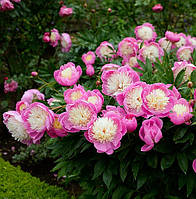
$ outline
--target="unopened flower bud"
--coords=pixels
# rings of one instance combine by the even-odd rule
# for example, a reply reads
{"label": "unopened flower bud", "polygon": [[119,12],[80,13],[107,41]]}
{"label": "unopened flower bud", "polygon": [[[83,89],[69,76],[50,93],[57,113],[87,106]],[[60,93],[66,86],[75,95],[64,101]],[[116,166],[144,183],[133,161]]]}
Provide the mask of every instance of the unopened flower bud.
{"label": "unopened flower bud", "polygon": [[62,5],[65,3],[61,0],[60,2],[59,0],[59,4]]}
{"label": "unopened flower bud", "polygon": [[32,74],[31,75],[34,77],[38,75],[38,72],[34,71],[30,73]]}
{"label": "unopened flower bud", "polygon": [[188,89],[189,88],[192,88],[193,86],[193,84],[190,80],[187,84]]}
{"label": "unopened flower bud", "polygon": [[8,77],[4,77],[4,80],[8,80]]}
{"label": "unopened flower bud", "polygon": [[112,9],[110,8],[108,8],[108,12],[111,13],[112,11]]}
{"label": "unopened flower bud", "polygon": [[97,11],[95,9],[91,9],[91,12],[94,13]]}
{"label": "unopened flower bud", "polygon": [[96,83],[97,87],[98,86],[101,84],[100,80],[97,80]]}
{"label": "unopened flower bud", "polygon": [[87,3],[84,3],[83,7],[84,5],[84,8],[87,8]]}

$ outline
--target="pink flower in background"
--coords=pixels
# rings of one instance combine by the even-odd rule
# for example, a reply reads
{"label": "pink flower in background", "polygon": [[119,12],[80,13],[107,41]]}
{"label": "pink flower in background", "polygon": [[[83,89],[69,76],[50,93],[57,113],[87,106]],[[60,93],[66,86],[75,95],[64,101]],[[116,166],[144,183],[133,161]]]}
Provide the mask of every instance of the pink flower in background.
{"label": "pink flower in background", "polygon": [[196,159],[195,159],[192,164],[193,169],[196,174]]}
{"label": "pink flower in background", "polygon": [[152,7],[152,10],[157,13],[161,12],[163,10],[163,6],[160,4],[156,4],[156,5]]}
{"label": "pink flower in background", "polygon": [[43,37],[43,41],[46,43],[50,42],[50,33],[49,32],[45,32]]}
{"label": "pink flower in background", "polygon": [[113,45],[110,43],[106,41],[105,41],[101,43],[100,46],[99,45],[96,50],[96,54],[102,61],[106,60],[105,61],[109,60],[107,61],[112,61],[116,56],[116,51],[114,49]]}
{"label": "pink flower in background", "polygon": [[179,34],[171,32],[172,31],[166,31],[165,35],[166,39],[173,43],[177,42],[181,39],[180,38]]}
{"label": "pink flower in background", "polygon": [[73,12],[72,8],[67,8],[65,5],[61,7],[59,12],[59,16],[61,16],[62,17],[71,15]]}
{"label": "pink flower in background", "polygon": [[18,101],[16,104],[16,111],[20,113],[21,115],[21,112],[25,110],[29,105],[29,103],[22,101]]}
{"label": "pink flower in background", "polygon": [[0,3],[1,6],[0,9],[1,10],[3,11],[10,10],[14,9],[14,5],[12,4],[10,0],[1,0]]}
{"label": "pink flower in background", "polygon": [[29,104],[30,104],[35,100],[44,100],[45,98],[44,94],[42,94],[39,90],[35,89],[32,89],[25,91],[21,99],[21,101],[26,102]]}
{"label": "pink flower in background", "polygon": [[137,43],[136,39],[131,37],[128,37],[124,39],[118,44],[118,49],[117,54],[122,57],[124,58],[124,57],[128,58],[126,57],[134,56],[136,55],[139,48]]}
{"label": "pink flower in background", "polygon": [[120,66],[115,64],[104,64],[106,65],[102,66],[101,71],[105,71],[116,70],[119,68],[120,68]]}
{"label": "pink flower in background", "polygon": [[68,134],[64,129],[59,121],[59,118],[61,114],[60,115],[56,114],[54,114],[54,120],[51,128],[47,131],[48,135],[52,138],[61,137],[67,136]]}
{"label": "pink flower in background", "polygon": [[154,30],[154,26],[153,28],[152,24],[148,23],[144,23],[143,25],[139,26],[136,27],[135,30],[136,39],[139,40],[144,40],[149,42],[157,40],[156,39],[157,35],[155,31]]}
{"label": "pink flower in background", "polygon": [[59,70],[54,71],[54,77],[55,79],[60,85],[65,86],[71,86],[75,84],[79,79],[82,73],[82,70],[80,66],[75,67],[75,64],[71,62],[68,62],[68,63],[61,66]]}
{"label": "pink flower in background", "polygon": [[84,87],[80,85],[76,86],[78,85],[74,85],[74,88],[70,89],[67,89],[64,93],[64,99],[67,104],[73,104],[77,101],[84,98],[84,96],[86,92],[84,89]]}
{"label": "pink flower in background", "polygon": [[140,79],[139,75],[128,66],[125,66],[121,67],[117,70],[108,71],[104,71],[102,74],[101,79],[103,83],[102,86],[102,92],[106,95],[112,96],[116,96],[121,93],[130,85],[135,82],[139,81]]}
{"label": "pink flower in background", "polygon": [[153,115],[161,117],[165,117],[168,116],[169,113],[172,108],[173,108],[174,104],[174,98],[172,94],[171,95],[171,90],[169,90],[165,84],[161,83],[154,83],[156,84],[149,85],[143,89],[141,95],[143,103],[144,112],[148,115]]}
{"label": "pink flower in background", "polygon": [[61,37],[57,29],[53,29],[51,30],[50,39],[50,45],[53,45],[51,46],[56,47],[58,45],[58,41],[62,38]]}
{"label": "pink flower in background", "polygon": [[142,123],[142,125],[139,131],[139,136],[141,140],[145,142],[145,144],[141,149],[141,151],[147,151],[151,150],[154,146],[154,143],[158,143],[162,137],[162,133],[161,130],[163,126],[163,124],[162,120],[157,117],[153,117],[147,120],[144,120]]}
{"label": "pink flower in background", "polygon": [[120,119],[114,112],[107,112],[107,114],[103,117],[97,118],[92,125],[91,125],[89,130],[84,133],[85,137],[89,142],[93,143],[95,148],[96,148],[98,153],[105,153],[109,155],[111,155],[114,151],[120,147],[121,143],[120,141],[125,133],[126,133],[126,129],[125,125]]}
{"label": "pink flower in background", "polygon": [[72,43],[70,35],[67,33],[62,33],[61,38],[61,51],[64,52],[69,52],[72,45]]}
{"label": "pink flower in background", "polygon": [[18,83],[16,81],[12,80],[11,81],[9,84],[7,80],[5,80],[4,83],[4,93],[13,92],[15,92],[16,91],[18,87]]}
{"label": "pink flower in background", "polygon": [[83,100],[79,100],[72,104],[68,104],[66,107],[66,112],[62,114],[59,120],[64,129],[68,132],[77,132],[81,130],[88,130],[92,123],[93,123],[97,116],[94,106],[93,106],[89,103]]}
{"label": "pink flower in background", "polygon": [[94,75],[95,72],[94,69],[93,65],[90,65],[90,64],[86,66],[86,75],[90,76],[90,77]]}
{"label": "pink flower in background", "polygon": [[176,55],[178,59],[178,61],[185,61],[183,60],[190,61],[192,59],[191,55],[193,52],[193,47],[189,46],[183,46],[179,48],[176,54]]}
{"label": "pink flower in background", "polygon": [[19,112],[15,111],[8,111],[3,114],[3,122],[6,126],[14,139],[19,141],[25,144],[29,144],[28,145],[32,143],[32,140],[29,135],[24,125],[24,121],[23,121]]}
{"label": "pink flower in background", "polygon": [[145,43],[145,45],[139,50],[139,54],[138,58],[142,61],[145,62],[147,57],[151,62],[156,62],[157,57],[160,61],[161,59],[161,57],[164,56],[164,52],[162,48],[160,47],[158,43],[154,42],[150,42],[152,43]]}
{"label": "pink flower in background", "polygon": [[43,136],[45,131],[47,130],[47,132],[51,128],[54,121],[54,113],[50,110],[44,104],[37,102],[35,102],[31,104],[21,113],[22,118],[24,122],[24,125],[27,130],[28,133],[33,140],[33,143],[35,143],[40,140]]}
{"label": "pink flower in background", "polygon": [[191,119],[193,115],[190,112],[194,111],[192,109],[192,108],[186,100],[182,98],[178,99],[180,100],[175,100],[174,105],[168,117],[170,118],[171,122],[172,122],[176,125],[179,125],[184,123],[186,124],[190,124],[190,119]]}
{"label": "pink flower in background", "polygon": [[87,53],[82,55],[82,60],[85,64],[86,65],[91,65],[95,63],[96,55],[95,56],[94,52],[90,51]]}

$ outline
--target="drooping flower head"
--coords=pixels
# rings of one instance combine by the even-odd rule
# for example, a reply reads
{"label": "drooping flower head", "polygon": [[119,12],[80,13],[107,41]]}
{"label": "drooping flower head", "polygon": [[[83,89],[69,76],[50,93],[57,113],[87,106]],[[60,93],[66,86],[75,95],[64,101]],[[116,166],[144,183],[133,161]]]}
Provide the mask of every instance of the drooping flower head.
{"label": "drooping flower head", "polygon": [[51,128],[47,131],[48,135],[52,138],[61,137],[67,136],[68,134],[62,126],[60,122],[59,123],[59,118],[61,114],[60,115],[56,114],[54,114],[54,120]]}
{"label": "drooping flower head", "polygon": [[79,79],[82,73],[82,70],[80,66],[75,67],[75,64],[71,62],[68,62],[68,63],[61,66],[59,70],[54,71],[54,77],[55,79],[60,85],[65,86],[71,86],[75,84]]}
{"label": "drooping flower head", "polygon": [[68,104],[66,107],[66,112],[62,114],[59,120],[64,129],[68,132],[76,132],[82,130],[87,130],[96,118],[97,116],[96,112],[94,108],[91,104],[87,102],[82,100],[78,100],[73,104]]}
{"label": "drooping flower head", "polygon": [[61,37],[58,30],[57,29],[53,29],[51,30],[50,39],[50,45],[53,45],[51,46],[56,47],[58,45],[58,41],[62,38]]}
{"label": "drooping flower head", "polygon": [[160,4],[156,4],[156,5],[152,7],[152,10],[157,13],[161,12],[163,10],[163,6]]}
{"label": "drooping flower head", "polygon": [[112,71],[104,71],[102,74],[101,79],[103,83],[102,86],[102,92],[106,95],[112,96],[116,96],[120,93],[121,93],[132,83],[136,82],[140,80],[139,75],[128,66],[122,66],[124,67],[120,67],[118,70]]}
{"label": "drooping flower head", "polygon": [[165,37],[163,38],[161,38],[158,42],[162,49],[163,49],[168,53],[171,51],[172,47],[172,42],[170,41]]}
{"label": "drooping flower head", "polygon": [[165,34],[165,38],[171,42],[174,43],[179,41],[180,39],[180,35],[176,33],[170,31],[166,31]]}
{"label": "drooping flower head", "polygon": [[29,105],[29,103],[24,101],[18,101],[16,104],[16,111],[20,113],[21,115],[21,112],[25,110]]}
{"label": "drooping flower head", "polygon": [[172,94],[171,95],[171,90],[169,90],[165,84],[161,83],[154,83],[156,84],[149,85],[144,88],[141,94],[142,99],[143,103],[144,111],[145,111],[147,115],[153,115],[161,117],[167,117],[170,111],[173,107],[174,103],[174,98]]}
{"label": "drooping flower head", "polygon": [[86,92],[84,89],[84,87],[80,85],[76,86],[78,85],[74,85],[74,88],[72,89],[67,89],[64,93],[64,99],[67,104],[73,104],[77,101],[84,98],[84,96]]}
{"label": "drooping flower head", "polygon": [[119,67],[120,69],[120,66],[116,64],[104,64],[106,65],[102,66],[101,71],[103,72],[104,71],[117,70]]}
{"label": "drooping flower head", "polygon": [[61,38],[61,51],[64,52],[69,52],[70,49],[72,45],[72,43],[70,35],[67,33],[62,33]]}
{"label": "drooping flower head", "polygon": [[128,37],[124,39],[118,44],[118,49],[117,54],[122,57],[126,57],[135,56],[137,53],[139,47],[138,46],[136,39],[131,37]]}
{"label": "drooping flower head", "polygon": [[170,118],[171,122],[172,122],[176,125],[179,125],[184,123],[186,124],[190,124],[190,119],[191,119],[193,115],[189,112],[192,112],[192,107],[190,105],[185,99],[182,98],[178,100],[175,100],[174,105],[168,117]]}
{"label": "drooping flower head", "polygon": [[87,52],[88,53],[82,55],[82,60],[85,64],[86,65],[91,65],[95,63],[96,56],[94,52],[91,51]]}
{"label": "drooping flower head", "polygon": [[21,117],[20,113],[16,111],[8,111],[3,114],[3,122],[6,126],[14,139],[19,141],[25,144],[29,144],[28,145],[32,143],[32,140],[29,135],[24,125],[24,122]]}
{"label": "drooping flower head", "polygon": [[1,0],[0,2],[1,8],[0,6],[0,11],[13,10],[14,8],[14,7],[13,3],[9,0]]}
{"label": "drooping flower head", "polygon": [[126,129],[125,125],[116,114],[108,112],[107,115],[103,116],[104,117],[97,118],[91,126],[89,130],[84,134],[86,139],[90,142],[94,144],[94,146],[97,150],[98,153],[105,153],[109,155],[111,155],[114,151],[115,150],[120,147],[121,144],[120,139],[121,141],[123,135],[126,133]]}
{"label": "drooping flower head", "polygon": [[153,117],[147,120],[144,120],[142,123],[142,125],[139,131],[139,136],[141,140],[145,142],[145,144],[141,149],[141,151],[147,151],[151,150],[154,146],[154,143],[158,143],[162,137],[162,133],[161,130],[163,126],[163,124],[162,120],[157,117]]}
{"label": "drooping flower head", "polygon": [[43,136],[45,131],[51,130],[50,129],[54,120],[54,113],[50,110],[44,104],[37,102],[35,102],[31,104],[30,103],[29,107],[24,110],[21,115],[24,122],[24,125],[27,130],[28,133],[33,140],[33,144],[34,143],[40,140]]}
{"label": "drooping flower head", "polygon": [[106,41],[105,41],[101,43],[96,50],[96,54],[103,62],[103,60],[107,61],[106,60],[110,61],[117,56],[115,55],[116,53],[112,44]]}
{"label": "drooping flower head", "polygon": [[59,15],[59,16],[63,17],[71,15],[73,12],[72,8],[68,8],[64,5],[60,8]]}
{"label": "drooping flower head", "polygon": [[193,51],[193,48],[190,46],[182,46],[184,47],[180,47],[177,52],[176,55],[178,59],[178,61],[185,61],[183,60],[190,61],[192,59],[191,55]]}
{"label": "drooping flower head", "polygon": [[39,90],[35,89],[30,89],[26,91],[25,91],[21,99],[21,101],[26,102],[29,104],[30,104],[35,100],[44,100],[45,98],[44,94],[42,94]]}
{"label": "drooping flower head", "polygon": [[144,45],[139,51],[139,59],[144,62],[146,61],[146,57],[147,58],[152,62],[155,62],[157,58],[160,60],[161,60],[161,57],[164,56],[164,52],[162,48],[160,47],[158,43],[154,42],[150,42],[152,43],[145,43],[145,47]]}
{"label": "drooping flower head", "polygon": [[6,79],[4,82],[4,93],[12,92],[16,92],[16,91],[18,87],[18,82],[14,81],[16,80],[11,80],[11,82],[8,82]]}
{"label": "drooping flower head", "polygon": [[136,27],[135,30],[136,39],[140,40],[144,40],[149,42],[157,40],[156,39],[157,35],[155,31],[154,30],[154,26],[153,28],[152,24],[148,23],[144,23],[143,25],[139,26]]}
{"label": "drooping flower head", "polygon": [[190,76],[192,72],[192,71],[196,69],[196,65],[195,67],[194,65],[187,62],[187,61],[184,61],[180,62],[176,62],[174,63],[174,67],[172,67],[172,69],[174,76],[174,78],[175,80],[178,74],[181,70],[186,69],[185,72],[185,74],[183,78],[182,83],[187,82],[185,81],[189,80]]}

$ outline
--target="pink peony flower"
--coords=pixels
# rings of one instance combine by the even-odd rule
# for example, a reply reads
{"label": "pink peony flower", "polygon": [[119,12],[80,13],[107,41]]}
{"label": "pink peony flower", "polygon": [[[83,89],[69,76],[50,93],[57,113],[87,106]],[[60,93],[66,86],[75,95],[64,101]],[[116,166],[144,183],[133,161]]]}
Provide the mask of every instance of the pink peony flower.
{"label": "pink peony flower", "polygon": [[51,128],[47,131],[48,135],[52,138],[61,137],[67,136],[68,134],[63,128],[60,122],[59,123],[59,118],[61,114],[60,115],[56,114],[54,114],[54,120]]}
{"label": "pink peony flower", "polygon": [[58,41],[62,38],[61,37],[57,29],[53,29],[51,30],[50,39],[50,44],[51,46],[56,47],[58,45]]}
{"label": "pink peony flower", "polygon": [[94,69],[93,65],[87,65],[86,68],[87,66],[86,71],[86,75],[90,76],[90,77],[94,75],[95,72]]}
{"label": "pink peony flower", "polygon": [[132,132],[136,130],[137,126],[137,122],[136,118],[132,115],[131,114],[127,114],[124,119],[123,119],[126,126],[127,132],[131,133]]}
{"label": "pink peony flower", "polygon": [[72,43],[70,35],[67,33],[62,33],[61,40],[61,48],[62,46],[61,51],[64,52],[69,52],[72,45]]}
{"label": "pink peony flower", "polygon": [[96,50],[96,54],[102,61],[106,60],[105,61],[109,60],[107,61],[111,61],[116,57],[116,53],[112,44],[106,41],[105,41],[101,43],[99,47],[98,46]]}
{"label": "pink peony flower", "polygon": [[101,71],[103,72],[104,71],[117,70],[119,67],[120,69],[120,66],[115,64],[104,64],[106,65],[102,66]]}
{"label": "pink peony flower", "polygon": [[24,101],[18,101],[16,104],[16,111],[20,113],[21,115],[21,112],[25,110],[29,105],[30,104]]}
{"label": "pink peony flower", "polygon": [[193,111],[191,106],[189,104],[185,99],[182,98],[178,100],[175,100],[174,105],[171,111],[168,116],[170,118],[171,122],[172,122],[176,125],[179,125],[184,123],[186,124],[190,124],[190,119],[191,119],[193,115],[189,112],[192,112]]}
{"label": "pink peony flower", "polygon": [[192,164],[193,169],[196,174],[196,159],[195,159]]}
{"label": "pink peony flower", "polygon": [[0,3],[1,6],[0,9],[1,10],[3,11],[10,10],[14,9],[14,5],[12,4],[10,0],[1,0]]}
{"label": "pink peony flower", "polygon": [[191,37],[190,35],[188,36],[187,37],[187,45],[190,46],[191,46],[196,49],[196,37]]}
{"label": "pink peony flower", "polygon": [[19,141],[23,143],[28,145],[32,143],[32,140],[29,135],[24,125],[24,121],[23,121],[19,112],[15,111],[8,111],[3,114],[3,122],[6,126],[14,139]]}
{"label": "pink peony flower", "polygon": [[34,71],[32,73],[31,71],[31,76],[35,77],[36,76],[38,75],[38,72]]}
{"label": "pink peony flower", "polygon": [[123,93],[123,95],[119,95],[117,98],[117,100],[120,105],[124,105],[124,108],[127,113],[133,115],[137,117],[140,116],[144,115],[145,113],[143,109],[143,104],[141,96],[141,94],[144,88],[148,86],[147,85],[145,82],[137,82],[132,84],[128,87],[127,87]]}
{"label": "pink peony flower", "polygon": [[144,40],[149,42],[154,41],[155,41],[157,36],[156,32],[154,32],[154,26],[153,28],[152,24],[148,23],[144,23],[143,25],[139,26],[136,27],[135,30],[136,39],[140,40]]}
{"label": "pink peony flower", "polygon": [[103,117],[97,118],[91,126],[89,130],[84,133],[85,137],[89,142],[93,143],[95,148],[96,148],[98,153],[105,153],[109,155],[111,155],[114,151],[120,147],[121,143],[120,141],[125,133],[126,133],[126,129],[125,125],[120,119],[117,115],[112,112],[107,112],[107,114]]}
{"label": "pink peony flower", "polygon": [[95,107],[96,112],[99,113],[101,110],[102,106],[104,102],[104,98],[103,96],[98,89],[96,89],[92,91],[89,90],[85,93],[84,98],[84,100],[91,104]]}
{"label": "pink peony flower", "polygon": [[45,32],[43,37],[43,41],[46,43],[50,42],[50,33],[49,32]]}
{"label": "pink peony flower", "polygon": [[82,55],[82,60],[85,64],[86,65],[91,65],[95,63],[96,55],[95,56],[94,52],[90,51],[87,53]]}
{"label": "pink peony flower", "polygon": [[163,124],[162,120],[157,117],[153,117],[147,120],[144,120],[142,123],[142,125],[139,131],[139,136],[141,140],[145,142],[145,144],[141,149],[141,151],[147,151],[151,150],[154,146],[154,143],[158,143],[162,137],[162,133],[161,130],[163,126]]}
{"label": "pink peony flower", "polygon": [[151,62],[156,62],[157,57],[161,62],[161,57],[164,56],[164,52],[162,48],[160,47],[158,43],[154,42],[150,42],[152,43],[145,43],[145,47],[144,45],[139,51],[139,55],[138,57],[141,61],[145,62],[147,57]]}
{"label": "pink peony flower", "polygon": [[161,117],[165,117],[168,116],[169,113],[172,108],[173,108],[174,104],[174,98],[172,94],[171,95],[171,90],[169,90],[165,84],[161,83],[154,83],[156,84],[149,85],[144,88],[141,94],[141,98],[142,97],[144,111],[148,116],[153,115]]}
{"label": "pink peony flower", "polygon": [[172,31],[166,31],[165,36],[166,39],[173,43],[177,42],[181,39],[180,38],[179,34],[171,32]]}
{"label": "pink peony flower", "polygon": [[78,100],[73,104],[68,104],[66,107],[66,112],[62,114],[59,120],[64,129],[68,132],[77,132],[81,130],[88,130],[92,123],[93,123],[97,116],[96,112],[93,106],[89,103],[82,100]]}
{"label": "pink peony flower", "polygon": [[158,42],[162,49],[163,49],[168,53],[171,51],[172,47],[172,42],[170,41],[165,37],[163,38],[161,38]]}
{"label": "pink peony flower", "polygon": [[106,95],[112,96],[116,96],[121,93],[132,83],[136,82],[140,80],[139,75],[128,66],[122,66],[124,67],[120,67],[118,70],[112,71],[104,71],[102,74],[101,79],[103,83],[102,86],[102,92]]}
{"label": "pink peony flower", "polygon": [[[174,98],[175,99],[177,100],[181,98],[181,95],[176,87],[171,84],[166,84],[167,87],[170,91],[171,94]],[[169,89],[172,85],[172,90]]]}
{"label": "pink peony flower", "polygon": [[7,80],[5,80],[4,83],[4,93],[12,92],[16,92],[16,91],[18,87],[18,83],[16,81],[12,80],[11,81],[9,84]]}
{"label": "pink peony flower", "polygon": [[183,60],[190,61],[192,59],[191,55],[193,52],[193,48],[190,46],[182,46],[184,47],[180,47],[177,52],[176,55],[178,59],[178,61],[185,61]]}
{"label": "pink peony flower", "polygon": [[163,10],[163,6],[160,4],[156,4],[153,8],[152,6],[152,10],[157,13],[161,12]]}
{"label": "pink peony flower", "polygon": [[67,8],[65,5],[61,7],[59,12],[59,16],[63,17],[71,15],[73,12],[72,8]]}
{"label": "pink peony flower", "polygon": [[83,99],[86,92],[84,89],[84,87],[80,85],[76,86],[78,85],[74,85],[74,88],[70,89],[67,89],[64,93],[64,99],[67,104],[73,104],[77,101]]}
{"label": "pink peony flower", "polygon": [[118,44],[118,49],[117,54],[122,57],[124,58],[124,57],[128,58],[126,57],[134,56],[136,55],[139,48],[137,43],[136,39],[131,37],[128,37],[124,39]]}
{"label": "pink peony flower", "polygon": [[185,46],[189,43],[188,42],[186,35],[183,33],[179,33],[178,35],[180,36],[180,40],[178,42],[174,43],[174,47],[181,48],[179,47]]}
{"label": "pink peony flower", "polygon": [[172,67],[172,69],[174,76],[174,78],[175,80],[178,74],[181,70],[186,69],[185,72],[185,74],[183,78],[182,83],[187,82],[185,81],[189,80],[190,76],[192,72],[192,71],[196,69],[196,66],[192,65],[194,64],[189,64],[187,61],[184,61],[180,62],[176,62],[174,63],[174,67]]}
{"label": "pink peony flower", "polygon": [[125,65],[129,65],[130,67],[134,67],[138,68],[142,69],[141,68],[138,63],[137,60],[138,59],[137,56],[133,56],[131,57],[127,57],[129,58],[125,57],[123,58],[122,65],[124,66]]}
{"label": "pink peony flower", "polygon": [[33,143],[35,143],[40,140],[43,136],[45,131],[49,131],[54,121],[54,113],[50,110],[44,104],[37,102],[35,102],[31,104],[30,103],[29,107],[24,110],[21,114],[22,118],[24,122],[24,125],[27,130],[28,133],[33,140]]}
{"label": "pink peony flower", "polygon": [[39,90],[35,89],[31,89],[26,91],[25,92],[22,97],[21,100],[21,101],[26,102],[29,104],[30,104],[35,100],[44,100],[45,98],[44,94],[42,94]]}
{"label": "pink peony flower", "polygon": [[75,67],[75,64],[71,62],[68,62],[68,63],[61,66],[59,70],[54,71],[54,77],[55,79],[60,85],[65,86],[71,86],[75,84],[76,84],[80,77],[82,73],[82,70],[80,66]]}

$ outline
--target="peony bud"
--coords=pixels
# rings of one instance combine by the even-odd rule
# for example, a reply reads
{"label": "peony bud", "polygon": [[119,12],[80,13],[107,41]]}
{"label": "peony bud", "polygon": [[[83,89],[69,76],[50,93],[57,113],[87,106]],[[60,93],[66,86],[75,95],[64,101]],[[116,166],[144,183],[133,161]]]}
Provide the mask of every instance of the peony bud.
{"label": "peony bud", "polygon": [[108,12],[111,13],[112,11],[112,9],[110,8],[108,8]]}
{"label": "peony bud", "polygon": [[38,72],[34,71],[32,73],[31,71],[31,76],[35,77],[36,76],[38,75]]}
{"label": "peony bud", "polygon": [[190,80],[187,84],[188,89],[189,88],[192,88],[193,86],[193,84]]}
{"label": "peony bud", "polygon": [[97,11],[95,9],[91,9],[91,12],[94,13]]}
{"label": "peony bud", "polygon": [[97,80],[96,83],[97,87],[98,86],[101,84],[100,80]]}

